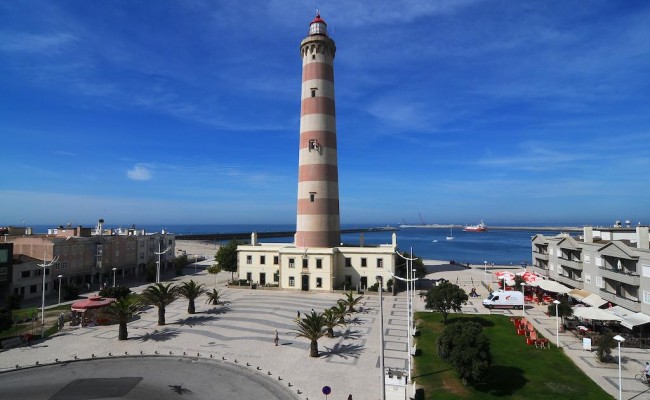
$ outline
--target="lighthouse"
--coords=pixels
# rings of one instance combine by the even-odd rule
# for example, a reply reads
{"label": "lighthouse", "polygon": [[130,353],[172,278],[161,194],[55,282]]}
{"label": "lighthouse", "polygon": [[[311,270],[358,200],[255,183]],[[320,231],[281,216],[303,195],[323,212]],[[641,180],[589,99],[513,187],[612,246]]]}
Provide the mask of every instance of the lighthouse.
{"label": "lighthouse", "polygon": [[337,150],[333,62],[336,49],[335,43],[328,35],[326,22],[318,14],[310,24],[308,36],[301,41],[300,52],[302,60],[302,77],[299,156],[298,190],[297,197],[297,217],[295,247],[306,248],[320,247],[331,248],[340,246],[340,225]]}

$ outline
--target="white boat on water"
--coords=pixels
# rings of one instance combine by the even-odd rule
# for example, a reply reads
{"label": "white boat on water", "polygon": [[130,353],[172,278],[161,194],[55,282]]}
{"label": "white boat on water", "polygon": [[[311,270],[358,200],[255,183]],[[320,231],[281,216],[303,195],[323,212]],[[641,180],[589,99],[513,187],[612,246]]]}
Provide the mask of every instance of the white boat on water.
{"label": "white boat on water", "polygon": [[447,235],[446,240],[450,241],[448,240],[454,240],[453,232],[453,228],[450,228],[450,236],[448,236]]}

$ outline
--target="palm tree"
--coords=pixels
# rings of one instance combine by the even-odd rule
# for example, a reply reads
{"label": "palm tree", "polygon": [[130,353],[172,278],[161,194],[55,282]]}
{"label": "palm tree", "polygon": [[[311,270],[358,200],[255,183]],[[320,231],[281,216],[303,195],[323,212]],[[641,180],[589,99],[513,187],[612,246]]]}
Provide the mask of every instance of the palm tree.
{"label": "palm tree", "polygon": [[208,292],[207,296],[208,298],[205,304],[209,304],[218,305],[220,301],[220,291],[214,288],[212,292]]}
{"label": "palm tree", "polygon": [[345,325],[345,323],[341,321],[341,319],[335,307],[329,309],[325,309],[323,314],[324,320],[324,324],[327,328],[327,335],[330,337],[334,337],[334,328],[340,325]]}
{"label": "palm tree", "polygon": [[165,325],[165,307],[177,299],[179,295],[179,291],[177,286],[175,286],[171,283],[164,285],[161,283],[157,283],[146,288],[141,295],[144,302],[148,304],[156,306],[158,309],[158,325]]}
{"label": "palm tree", "polygon": [[339,319],[339,323],[341,324],[345,324],[345,318],[349,313],[346,305],[344,301],[345,300],[339,299],[341,300],[337,301],[337,305],[332,307],[331,309],[336,315]]}
{"label": "palm tree", "polygon": [[297,337],[303,337],[310,340],[310,357],[318,357],[319,353],[318,348],[318,340],[327,334],[327,330],[325,326],[325,318],[323,314],[312,311],[311,314],[307,314],[304,318],[296,320],[297,328],[295,332]]}
{"label": "palm tree", "polygon": [[191,280],[188,282],[183,282],[179,288],[179,292],[180,296],[185,297],[188,301],[188,314],[195,314],[195,299],[207,292],[203,284],[197,284],[197,282]]}
{"label": "palm tree", "polygon": [[118,322],[119,326],[118,340],[127,340],[128,336],[127,323],[140,312],[141,305],[139,301],[128,298],[121,298],[101,311],[109,318]]}
{"label": "palm tree", "polygon": [[363,296],[354,297],[353,291],[345,294],[345,298],[341,300],[348,308],[348,312],[351,313],[355,312],[354,306],[356,306],[360,301],[363,297]]}

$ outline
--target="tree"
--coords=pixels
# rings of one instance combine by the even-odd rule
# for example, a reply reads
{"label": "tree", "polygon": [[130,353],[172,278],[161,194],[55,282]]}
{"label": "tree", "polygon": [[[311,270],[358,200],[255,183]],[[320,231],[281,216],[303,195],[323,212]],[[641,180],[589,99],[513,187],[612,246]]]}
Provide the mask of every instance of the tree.
{"label": "tree", "polygon": [[522,290],[522,284],[526,284],[526,280],[520,275],[516,275],[515,274],[514,283],[515,290],[520,291]]}
{"label": "tree", "polygon": [[206,269],[208,273],[215,275],[215,285],[216,287],[218,283],[217,276],[222,270],[223,269],[219,266],[220,265],[216,263],[210,266]]}
{"label": "tree", "polygon": [[611,356],[612,349],[617,346],[617,342],[614,338],[614,334],[610,333],[605,333],[601,338],[598,348],[596,353],[599,361],[604,362],[608,361]]}
{"label": "tree", "polygon": [[231,272],[231,280],[234,279],[234,274],[237,270],[237,246],[244,243],[236,240],[231,240],[228,244],[220,246],[220,247],[215,255],[215,260],[222,270],[229,272]]}
{"label": "tree", "polygon": [[303,319],[296,319],[297,329],[295,332],[297,337],[304,337],[310,341],[310,357],[319,357],[318,342],[319,339],[327,334],[327,330],[325,324],[325,318],[323,314],[312,311],[311,314],[306,315]]}
{"label": "tree", "polygon": [[448,282],[443,282],[433,287],[427,292],[425,308],[429,310],[433,310],[439,312],[443,315],[443,324],[445,324],[449,313],[452,311],[456,312],[460,312],[463,304],[467,304],[468,296],[462,288],[447,281]]}
{"label": "tree", "polygon": [[184,267],[185,268],[190,263],[188,259],[187,255],[183,254],[183,255],[177,257],[173,259],[173,264],[175,267],[176,275],[182,275]]}
{"label": "tree", "polygon": [[[569,317],[573,315],[573,310],[570,302],[567,297],[560,298],[560,304],[557,305],[558,312],[558,316],[562,319],[562,324],[564,324],[564,318]],[[555,316],[556,306],[555,304],[550,304],[548,307],[548,312],[549,316]]]}
{"label": "tree", "polygon": [[204,284],[197,284],[197,282],[191,280],[188,282],[183,282],[179,288],[179,292],[180,296],[185,297],[188,301],[188,314],[195,314],[195,299],[207,292]]}
{"label": "tree", "polygon": [[170,304],[178,298],[179,294],[179,289],[171,283],[165,285],[161,283],[157,283],[146,288],[141,294],[143,302],[147,304],[153,305],[158,308],[158,325],[165,325],[165,314],[166,306]]}
{"label": "tree", "polygon": [[337,301],[337,305],[332,307],[331,308],[331,309],[338,318],[340,324],[344,324],[345,322],[345,317],[349,314],[348,309],[344,301],[344,300],[341,299]]}
{"label": "tree", "polygon": [[334,328],[340,325],[345,325],[345,322],[342,322],[340,317],[336,308],[333,307],[329,309],[325,309],[323,314],[325,327],[327,328],[327,334],[330,338],[335,336],[334,332]]}
{"label": "tree", "polygon": [[487,370],[492,362],[489,340],[483,332],[482,326],[478,322],[470,321],[458,321],[446,327],[437,341],[437,348],[439,356],[444,360],[450,363],[458,373],[463,383],[474,382],[481,381],[486,375]]}
{"label": "tree", "polygon": [[[400,277],[406,278],[406,262],[405,258],[417,258],[412,261],[412,269],[415,269],[414,277],[417,278],[416,284],[419,288],[420,279],[424,278],[426,275],[426,269],[424,265],[423,260],[416,255],[411,256],[411,254],[407,252],[401,252],[400,254],[404,257],[404,258],[401,257],[397,256],[396,261],[396,275]],[[399,281],[398,285],[404,285],[403,281]]]}
{"label": "tree", "polygon": [[207,296],[208,298],[206,302],[206,304],[210,304],[217,305],[219,304],[221,295],[219,290],[213,288],[212,292],[208,292]]}
{"label": "tree", "polygon": [[102,310],[102,311],[106,316],[114,321],[118,322],[119,326],[118,340],[127,340],[128,336],[127,323],[137,315],[140,313],[141,303],[137,300],[127,297],[123,297],[118,299],[118,300]]}
{"label": "tree", "polygon": [[345,294],[345,298],[338,301],[340,301],[344,303],[348,310],[348,314],[349,313],[357,312],[356,311],[354,307],[358,304],[363,297],[363,296],[354,297],[353,291]]}

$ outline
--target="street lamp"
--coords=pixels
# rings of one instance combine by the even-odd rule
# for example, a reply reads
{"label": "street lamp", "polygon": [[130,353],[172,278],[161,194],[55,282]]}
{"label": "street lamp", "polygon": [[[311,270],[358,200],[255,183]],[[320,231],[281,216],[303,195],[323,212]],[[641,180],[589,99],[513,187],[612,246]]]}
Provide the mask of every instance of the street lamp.
{"label": "street lamp", "polygon": [[113,287],[116,287],[116,273],[117,269],[115,266],[113,269],[112,267],[113,275]]}
{"label": "street lamp", "polygon": [[525,283],[521,283],[522,295],[522,317],[525,317],[525,288],[526,284]]}
{"label": "street lamp", "polygon": [[[412,276],[412,261],[419,259],[412,257],[412,247],[411,250],[411,258],[404,257],[400,252],[395,253],[406,261],[406,279],[397,277],[393,275],[393,278],[406,281],[407,285],[407,343],[408,365],[408,381],[412,380],[411,379],[411,332],[412,318],[411,314],[412,308],[411,304],[410,287],[410,283],[415,280],[409,274],[410,272]],[[411,263],[409,266],[409,260]]]}
{"label": "street lamp", "polygon": [[381,382],[381,400],[385,400],[385,372],[384,349],[384,336],[383,313],[383,279],[380,275],[379,280],[379,288],[380,310],[380,360]]}
{"label": "street lamp", "polygon": [[487,261],[484,261],[484,280],[487,285]]}
{"label": "street lamp", "polygon": [[48,263],[45,262],[46,257],[46,253],[44,251],[43,264],[36,264],[43,268],[42,289],[42,295],[41,318],[41,339],[44,335],[44,313],[45,291],[45,282],[46,268],[50,267],[58,262],[59,256],[55,257]]}
{"label": "street lamp", "polygon": [[61,300],[61,277],[62,279],[63,275],[58,275],[59,283],[59,287],[58,300],[58,304],[60,304]]}
{"label": "street lamp", "polygon": [[154,252],[154,254],[158,255],[157,269],[156,274],[156,283],[160,283],[160,275],[161,259],[161,255],[164,254],[171,249],[171,246],[166,248],[164,251],[161,251],[161,245],[159,240],[159,246],[158,252]]}
{"label": "street lamp", "polygon": [[560,348],[559,337],[559,316],[558,305],[560,304],[560,300],[559,302],[557,299],[552,302],[555,304],[556,324],[556,344],[558,348]]}
{"label": "street lamp", "polygon": [[619,388],[619,400],[622,400],[622,387],[621,368],[621,350],[620,346],[623,341],[625,340],[622,336],[618,335],[614,336],[614,338],[618,343],[618,362]]}

